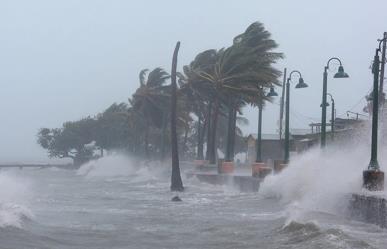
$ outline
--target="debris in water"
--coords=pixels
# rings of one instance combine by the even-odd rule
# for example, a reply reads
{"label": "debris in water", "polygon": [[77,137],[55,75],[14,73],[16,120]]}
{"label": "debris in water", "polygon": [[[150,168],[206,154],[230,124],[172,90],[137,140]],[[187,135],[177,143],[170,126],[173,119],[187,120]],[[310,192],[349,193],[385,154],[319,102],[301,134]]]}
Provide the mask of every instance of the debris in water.
{"label": "debris in water", "polygon": [[180,202],[183,200],[178,196],[176,196],[172,198],[171,201],[176,202]]}

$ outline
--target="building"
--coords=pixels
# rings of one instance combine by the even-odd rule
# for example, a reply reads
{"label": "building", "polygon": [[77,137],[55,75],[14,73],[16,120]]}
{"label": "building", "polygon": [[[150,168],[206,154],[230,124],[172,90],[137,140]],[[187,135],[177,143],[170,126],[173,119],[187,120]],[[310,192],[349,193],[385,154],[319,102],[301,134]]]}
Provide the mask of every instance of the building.
{"label": "building", "polygon": [[[269,160],[276,160],[284,158],[284,138],[280,139],[279,134],[262,134],[262,160],[265,162]],[[247,138],[247,163],[251,164],[251,163],[255,162],[256,158],[256,146],[257,134],[250,134]],[[290,135],[290,147],[292,151],[293,137]]]}
{"label": "building", "polygon": [[[320,131],[321,123],[312,123],[310,125],[311,129],[292,129],[290,133],[290,155],[304,152],[314,146],[318,146],[320,142]],[[346,143],[352,139],[356,139],[360,134],[368,124],[367,120],[357,119],[346,119],[336,118],[335,120],[334,143]],[[282,160],[284,157],[284,136],[281,140],[278,134],[262,134],[262,161],[265,162],[269,160]],[[247,163],[251,164],[251,163],[255,162],[256,156],[256,146],[257,134],[250,134],[247,138]],[[331,135],[331,127],[328,123],[327,130],[327,143],[331,143],[332,136]]]}

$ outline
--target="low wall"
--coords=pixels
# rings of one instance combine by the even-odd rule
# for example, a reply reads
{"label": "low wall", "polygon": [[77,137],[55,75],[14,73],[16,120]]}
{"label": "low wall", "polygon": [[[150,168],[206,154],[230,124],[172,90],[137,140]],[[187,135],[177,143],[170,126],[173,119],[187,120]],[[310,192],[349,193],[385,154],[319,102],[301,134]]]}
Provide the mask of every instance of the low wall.
{"label": "low wall", "polygon": [[349,211],[351,218],[362,221],[378,225],[384,228],[387,228],[387,202],[386,198],[382,196],[361,194],[352,194],[349,207]]}
{"label": "low wall", "polygon": [[257,178],[249,176],[241,176],[221,174],[198,173],[191,173],[187,174],[188,177],[192,177],[196,176],[200,181],[212,184],[219,185],[229,185],[234,187],[243,192],[257,192],[259,189],[260,180]]}

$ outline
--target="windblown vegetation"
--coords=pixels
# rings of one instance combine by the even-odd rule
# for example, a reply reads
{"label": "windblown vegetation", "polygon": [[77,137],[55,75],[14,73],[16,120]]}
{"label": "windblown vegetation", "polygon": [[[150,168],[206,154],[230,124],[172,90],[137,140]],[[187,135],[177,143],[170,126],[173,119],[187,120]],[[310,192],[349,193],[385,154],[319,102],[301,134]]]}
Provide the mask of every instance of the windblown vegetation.
{"label": "windblown vegetation", "polygon": [[[255,22],[248,27],[245,32],[235,37],[231,46],[224,48],[207,50],[200,53],[187,65],[183,66],[182,71],[178,72],[177,105],[177,129],[180,159],[184,160],[197,159],[206,159],[215,164],[218,149],[225,153],[225,159],[232,161],[236,153],[245,150],[245,144],[242,132],[238,125],[245,124],[249,121],[242,117],[242,109],[247,105],[261,105],[270,100],[265,93],[272,87],[278,84],[278,80],[281,73],[274,66],[277,61],[282,58],[283,54],[275,51],[277,44],[261,23]],[[156,68],[151,70],[145,69],[139,73],[139,86],[126,103],[113,104],[101,113],[75,121],[65,122],[61,128],[41,128],[38,133],[38,143],[47,150],[50,157],[65,158],[71,158],[78,165],[91,159],[102,156],[111,151],[121,151],[152,160],[165,160],[171,149],[170,133],[171,95],[170,75],[164,68]]]}

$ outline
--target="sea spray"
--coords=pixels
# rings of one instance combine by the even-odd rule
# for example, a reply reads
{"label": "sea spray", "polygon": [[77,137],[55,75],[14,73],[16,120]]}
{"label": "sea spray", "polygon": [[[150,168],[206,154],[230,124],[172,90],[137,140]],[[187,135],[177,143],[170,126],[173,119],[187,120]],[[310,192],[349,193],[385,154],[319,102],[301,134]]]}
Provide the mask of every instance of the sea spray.
{"label": "sea spray", "polygon": [[345,147],[332,146],[323,151],[318,148],[314,148],[307,152],[293,157],[288,167],[279,174],[267,177],[261,186],[261,194],[268,196],[274,196],[280,198],[282,202],[289,203],[290,215],[301,216],[303,211],[314,211],[327,212],[337,214],[342,214],[345,210],[348,203],[347,197],[349,193],[360,191],[362,184],[362,171],[367,167],[369,160],[369,152],[366,146],[361,144],[357,146],[349,146]]}
{"label": "sea spray", "polygon": [[19,205],[10,203],[1,204],[3,203],[0,204],[0,227],[6,227],[10,226],[20,228],[22,227],[23,221],[28,220],[33,218],[34,216],[31,210],[24,206]]}
{"label": "sea spray", "polygon": [[31,184],[29,180],[23,177],[13,175],[11,171],[4,171],[4,170],[0,172],[0,227],[4,227],[11,226],[21,228],[24,220],[33,218],[33,213],[27,208],[29,200],[33,197],[33,193],[31,190]]}
{"label": "sea spray", "polygon": [[134,160],[127,155],[119,154],[112,154],[89,162],[81,166],[79,170],[77,171],[77,175],[83,176],[88,179],[107,179],[125,177],[130,177],[132,182],[146,182],[157,178],[164,177],[169,177],[170,168],[165,165],[155,161],[147,162],[143,161],[141,162]]}
{"label": "sea spray", "polygon": [[77,174],[84,176],[88,178],[95,178],[112,177],[125,176],[132,175],[135,170],[135,168],[129,158],[129,157],[122,155],[107,155],[109,156],[102,157],[98,159],[87,162],[78,169]]}

